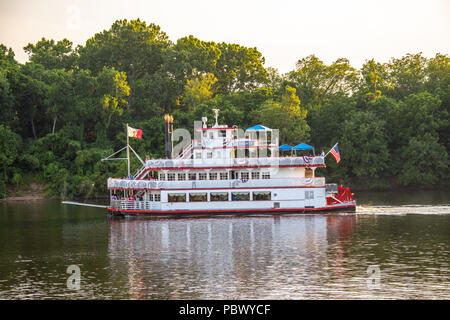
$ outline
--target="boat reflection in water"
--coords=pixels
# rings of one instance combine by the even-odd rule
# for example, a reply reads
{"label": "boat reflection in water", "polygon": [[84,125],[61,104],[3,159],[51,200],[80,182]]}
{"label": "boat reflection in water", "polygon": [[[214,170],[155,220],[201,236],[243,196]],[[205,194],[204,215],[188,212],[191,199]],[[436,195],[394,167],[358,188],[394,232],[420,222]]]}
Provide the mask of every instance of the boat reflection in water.
{"label": "boat reflection in water", "polygon": [[117,273],[116,279],[122,279],[122,287],[128,289],[130,299],[260,299],[313,298],[318,295],[323,298],[324,283],[338,284],[344,281],[344,258],[346,244],[351,243],[355,218],[355,214],[338,214],[316,215],[227,216],[202,218],[109,220],[109,254],[112,273]]}

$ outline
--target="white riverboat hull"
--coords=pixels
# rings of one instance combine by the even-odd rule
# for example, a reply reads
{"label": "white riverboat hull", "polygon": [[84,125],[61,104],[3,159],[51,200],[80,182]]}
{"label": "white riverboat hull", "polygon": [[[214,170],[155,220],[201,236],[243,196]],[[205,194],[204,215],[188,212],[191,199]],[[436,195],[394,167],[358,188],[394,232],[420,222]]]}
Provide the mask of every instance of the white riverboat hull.
{"label": "white riverboat hull", "polygon": [[339,204],[327,205],[320,207],[304,207],[266,208],[255,208],[257,207],[247,208],[243,204],[240,208],[220,209],[222,208],[196,209],[192,209],[188,210],[184,209],[160,210],[121,209],[108,208],[108,214],[111,216],[116,216],[120,217],[127,216],[176,216],[205,215],[242,214],[290,214],[301,214],[324,213],[332,211],[339,211],[354,212],[356,209],[356,201]]}

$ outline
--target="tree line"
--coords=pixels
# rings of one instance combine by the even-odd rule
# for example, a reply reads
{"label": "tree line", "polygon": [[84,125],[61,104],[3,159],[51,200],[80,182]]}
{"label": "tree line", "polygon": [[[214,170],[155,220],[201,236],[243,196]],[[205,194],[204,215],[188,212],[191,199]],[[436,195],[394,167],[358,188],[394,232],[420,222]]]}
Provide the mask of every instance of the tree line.
{"label": "tree line", "polygon": [[[29,44],[24,48],[30,60],[23,64],[16,62],[12,49],[0,44],[0,158],[1,162],[0,197],[7,196],[7,186],[21,189],[33,178],[46,183],[48,195],[66,198],[99,196],[105,193],[107,176],[126,176],[126,163],[99,160],[124,146],[126,123],[143,130],[143,139],[131,141],[138,154],[160,157],[164,156],[164,113],[173,113],[175,128],[192,128],[193,122],[206,115],[212,121],[215,107],[220,109],[221,122],[245,128],[258,124],[280,129],[280,143],[295,144],[306,142],[326,152],[338,141],[342,159],[338,164],[328,157],[327,167],[318,171],[333,181],[350,185],[360,189],[389,189],[401,187],[437,188],[449,186],[449,158],[450,56],[438,53],[432,58],[426,58],[420,53],[406,55],[383,63],[368,59],[360,69],[353,68],[348,59],[341,58],[328,65],[314,55],[299,59],[293,71],[280,75],[276,69],[264,67],[265,59],[257,49],[234,44],[203,41],[191,36],[172,42],[159,26],[138,20],[117,20],[109,29],[96,34],[83,45],[75,46],[67,39],[57,41],[43,38],[35,44]],[[132,165],[135,170],[139,165],[136,160]]]}

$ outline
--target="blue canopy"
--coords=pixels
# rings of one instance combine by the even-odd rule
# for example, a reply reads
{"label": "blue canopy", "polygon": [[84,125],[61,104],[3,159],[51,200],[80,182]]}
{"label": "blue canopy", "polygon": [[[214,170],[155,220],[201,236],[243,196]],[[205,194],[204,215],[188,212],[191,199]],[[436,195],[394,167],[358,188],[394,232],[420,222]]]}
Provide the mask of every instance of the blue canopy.
{"label": "blue canopy", "polygon": [[269,128],[258,124],[259,125],[256,125],[247,129],[248,130],[273,130]]}
{"label": "blue canopy", "polygon": [[304,143],[301,143],[292,148],[294,150],[312,150],[315,148],[309,145]]}
{"label": "blue canopy", "polygon": [[292,150],[293,147],[289,145],[285,144],[284,144],[280,146],[279,149],[280,150]]}

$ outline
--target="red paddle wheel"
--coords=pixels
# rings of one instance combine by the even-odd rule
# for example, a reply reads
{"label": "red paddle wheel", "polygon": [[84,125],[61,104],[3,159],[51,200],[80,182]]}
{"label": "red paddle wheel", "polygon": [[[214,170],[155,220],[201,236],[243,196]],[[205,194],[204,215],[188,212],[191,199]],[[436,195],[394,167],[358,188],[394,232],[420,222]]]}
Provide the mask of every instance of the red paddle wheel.
{"label": "red paddle wheel", "polygon": [[327,205],[331,205],[341,203],[353,202],[354,201],[353,196],[354,194],[350,192],[350,188],[344,188],[342,185],[338,187],[338,192],[331,197],[327,197]]}

